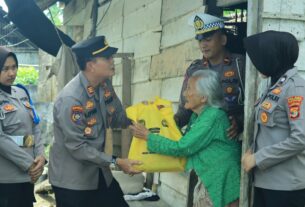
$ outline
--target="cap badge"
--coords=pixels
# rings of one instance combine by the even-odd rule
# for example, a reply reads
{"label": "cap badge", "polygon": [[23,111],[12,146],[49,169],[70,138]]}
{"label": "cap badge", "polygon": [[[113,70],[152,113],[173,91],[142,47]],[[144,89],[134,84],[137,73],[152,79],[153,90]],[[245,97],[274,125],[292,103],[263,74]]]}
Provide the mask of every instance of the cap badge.
{"label": "cap badge", "polygon": [[200,30],[203,29],[204,25],[204,21],[200,18],[201,17],[195,16],[194,21],[194,26],[196,30]]}

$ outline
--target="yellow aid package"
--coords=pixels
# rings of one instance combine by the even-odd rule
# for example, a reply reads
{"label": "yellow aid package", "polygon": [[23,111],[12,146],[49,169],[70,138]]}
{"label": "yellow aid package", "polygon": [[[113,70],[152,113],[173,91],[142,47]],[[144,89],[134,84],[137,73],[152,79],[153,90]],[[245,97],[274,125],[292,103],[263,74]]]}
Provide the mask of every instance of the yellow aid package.
{"label": "yellow aid package", "polygon": [[[127,116],[132,120],[139,123],[143,124],[151,133],[156,133],[173,140],[179,140],[182,136],[180,131],[177,127],[173,117],[174,115],[171,102],[160,98],[156,97],[154,101],[144,101],[138,104],[131,106],[126,109]],[[186,160],[185,158],[181,158],[163,155],[158,154],[149,152],[147,148],[147,141],[133,137],[128,157],[129,159],[138,160],[144,163],[135,169],[141,170],[145,172],[162,172],[179,171],[183,171],[185,166]]]}

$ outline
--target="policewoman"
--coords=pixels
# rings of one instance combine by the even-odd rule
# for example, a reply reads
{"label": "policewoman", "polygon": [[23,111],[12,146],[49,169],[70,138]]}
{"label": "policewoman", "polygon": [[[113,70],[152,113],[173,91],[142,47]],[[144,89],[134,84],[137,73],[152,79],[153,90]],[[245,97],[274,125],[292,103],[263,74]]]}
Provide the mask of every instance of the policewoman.
{"label": "policewoman", "polygon": [[233,123],[230,132],[228,133],[229,137],[234,137],[243,131],[243,110],[244,88],[244,57],[241,55],[232,53],[226,48],[227,40],[226,30],[224,28],[224,20],[208,14],[202,13],[197,13],[189,19],[189,24],[195,27],[195,38],[198,42],[199,46],[204,58],[193,61],[186,71],[181,92],[179,105],[177,113],[175,115],[175,119],[178,126],[182,127],[188,124],[192,111],[184,109],[186,100],[182,93],[186,90],[188,80],[198,68],[205,69],[210,69],[218,72],[221,78],[221,82],[222,88],[228,108],[228,112]]}
{"label": "policewoman", "polygon": [[18,68],[18,61],[15,54],[4,47],[0,47],[0,207],[32,207],[35,200],[33,191],[34,187],[33,183],[35,183],[43,171],[43,167],[45,163],[43,141],[40,136],[39,119],[35,111],[28,93],[23,86],[14,86],[12,85],[15,80]]}
{"label": "policewoman", "polygon": [[243,168],[248,172],[253,168],[254,180],[254,207],[305,207],[305,106],[304,102],[305,92],[305,81],[298,73],[298,68],[294,66],[299,54],[299,49],[297,40],[292,34],[285,32],[271,31],[267,31],[245,38],[244,43],[247,52],[252,62],[263,78],[270,78],[270,83],[256,104],[255,109],[255,121],[254,142],[252,148],[243,156],[242,160]]}
{"label": "policewoman", "polygon": [[55,102],[53,114],[54,120],[54,142],[50,152],[50,163],[49,170],[50,182],[55,193],[56,201],[58,207],[102,207],[100,206],[123,207],[128,206],[123,197],[123,193],[118,183],[112,176],[110,168],[110,164],[116,164],[126,173],[132,175],[139,172],[132,168],[133,165],[139,164],[139,162],[115,157],[104,153],[106,130],[107,127],[117,128],[126,126],[131,123],[127,118],[121,103],[113,89],[110,79],[115,73],[113,55],[117,52],[118,48],[110,47],[104,36],[98,36],[75,44],[72,49],[76,55],[78,64],[81,71],[67,84],[59,94]]}

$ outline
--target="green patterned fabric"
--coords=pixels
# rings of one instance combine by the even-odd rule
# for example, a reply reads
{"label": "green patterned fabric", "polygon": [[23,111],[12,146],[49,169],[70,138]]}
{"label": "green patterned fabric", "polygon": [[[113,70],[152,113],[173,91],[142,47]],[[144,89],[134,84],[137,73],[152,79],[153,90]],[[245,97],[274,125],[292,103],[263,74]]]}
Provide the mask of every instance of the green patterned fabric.
{"label": "green patterned fabric", "polygon": [[211,107],[205,107],[198,117],[198,115],[193,113],[185,134],[179,141],[173,141],[159,135],[150,133],[148,137],[148,149],[153,152],[180,157],[187,157],[186,170],[194,169],[206,187],[213,203],[214,207],[222,207],[239,198],[240,172],[240,161],[241,147],[238,141],[228,139],[226,131],[230,125],[227,115],[222,109]]}

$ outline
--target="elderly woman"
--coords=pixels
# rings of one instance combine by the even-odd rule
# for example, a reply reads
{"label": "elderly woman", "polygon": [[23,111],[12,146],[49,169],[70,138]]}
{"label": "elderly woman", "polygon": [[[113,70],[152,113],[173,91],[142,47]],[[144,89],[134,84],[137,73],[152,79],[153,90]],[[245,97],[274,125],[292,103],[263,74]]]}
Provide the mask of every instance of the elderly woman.
{"label": "elderly woman", "polygon": [[12,85],[16,78],[18,67],[18,62],[15,54],[4,47],[0,47],[0,207],[32,207],[35,200],[34,195],[34,184],[42,173],[45,162],[44,153],[44,148],[39,128],[33,107],[30,103],[30,99],[25,90],[21,88]]}
{"label": "elderly woman", "polygon": [[[217,207],[234,206],[238,206],[240,175],[240,146],[237,141],[229,139],[226,131],[230,124],[226,113],[223,109],[224,103],[221,85],[217,73],[211,70],[201,70],[194,73],[188,81],[187,88],[184,94],[186,99],[185,108],[193,111],[192,115],[184,136],[178,141],[173,141],[157,134],[150,133],[145,127],[139,124],[135,123],[131,128],[135,137],[147,140],[148,149],[153,152],[167,155],[176,156],[187,157],[186,170],[194,169],[200,179],[196,187],[194,194],[194,206],[212,206]],[[206,187],[211,203],[207,204],[206,202],[204,189],[202,185]]]}
{"label": "elderly woman", "polygon": [[254,207],[305,207],[305,104],[303,103],[305,95],[305,80],[298,74],[298,70],[294,65],[298,57],[299,51],[297,39],[291,34],[286,32],[268,31],[245,38],[244,42],[246,50],[251,60],[256,68],[263,78],[270,78],[270,83],[266,88],[260,99],[256,102],[255,111],[255,120],[256,128],[254,136],[254,143],[251,148],[243,157],[243,167],[248,173],[253,167],[254,179]]}

